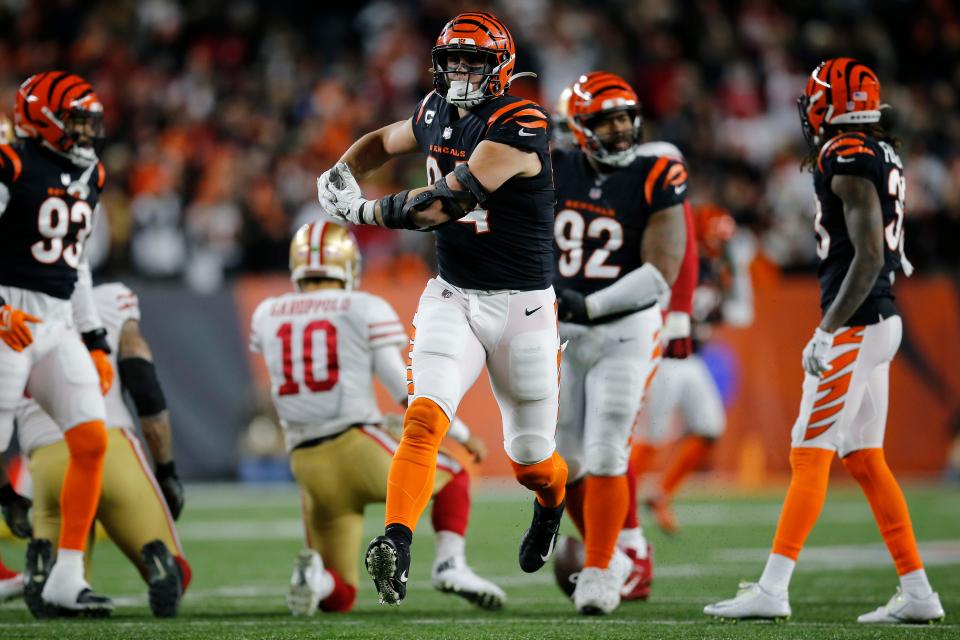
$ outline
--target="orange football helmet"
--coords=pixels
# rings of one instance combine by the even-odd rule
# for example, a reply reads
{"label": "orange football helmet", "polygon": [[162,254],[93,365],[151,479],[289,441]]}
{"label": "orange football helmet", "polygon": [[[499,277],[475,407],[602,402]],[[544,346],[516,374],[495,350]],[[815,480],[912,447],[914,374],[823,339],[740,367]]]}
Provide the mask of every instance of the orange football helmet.
{"label": "orange football helmet", "polygon": [[327,278],[341,281],[349,291],[359,286],[362,259],[357,241],[348,228],[328,220],[319,220],[315,222],[303,225],[296,233],[290,244],[289,264],[291,279],[297,289],[300,289],[300,281],[307,278]]}
{"label": "orange football helmet", "polygon": [[[578,144],[583,151],[597,161],[606,164],[620,167],[629,165],[638,155],[637,148],[642,139],[642,119],[639,100],[634,90],[623,78],[609,72],[595,71],[580,76],[572,88],[567,108],[569,126]],[[633,126],[629,134],[630,145],[627,149],[617,150],[609,150],[593,130],[599,117],[624,110],[632,116]]]}
{"label": "orange football helmet", "polygon": [[734,219],[726,209],[716,204],[707,203],[695,206],[693,210],[695,231],[698,243],[700,254],[712,258],[720,257],[724,252],[726,246],[736,231],[736,223]]}
{"label": "orange football helmet", "polygon": [[[460,108],[469,109],[506,93],[512,80],[516,53],[514,40],[504,23],[491,13],[467,12],[458,15],[448,22],[441,32],[432,51],[433,77],[436,91],[450,103]],[[466,74],[483,76],[478,86],[472,86],[468,81],[450,80],[448,76],[455,73],[466,73],[456,69],[448,69],[447,60],[452,51],[479,54],[484,60],[482,68],[468,68]]]}
{"label": "orange football helmet", "polygon": [[811,145],[818,146],[823,142],[824,128],[829,125],[875,123],[880,121],[880,83],[875,73],[866,65],[851,58],[834,58],[822,62],[812,73],[807,82],[804,94],[799,97],[798,106],[801,123],[805,137]]}
{"label": "orange football helmet", "polygon": [[[35,74],[22,83],[16,96],[14,115],[15,130],[18,136],[39,139],[46,147],[68,158],[79,166],[89,166],[97,162],[97,151],[104,138],[103,106],[90,84],[80,76],[62,71],[52,71]],[[88,144],[80,144],[86,139]]]}

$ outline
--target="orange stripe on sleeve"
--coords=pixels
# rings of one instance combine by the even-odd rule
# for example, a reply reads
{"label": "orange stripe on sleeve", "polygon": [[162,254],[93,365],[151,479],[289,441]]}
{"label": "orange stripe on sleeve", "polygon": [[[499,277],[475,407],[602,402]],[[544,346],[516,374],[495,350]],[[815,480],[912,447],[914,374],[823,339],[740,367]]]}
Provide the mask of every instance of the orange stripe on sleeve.
{"label": "orange stripe on sleeve", "polygon": [[653,190],[658,179],[666,168],[670,161],[667,157],[659,157],[647,177],[644,188],[645,199],[647,203],[651,203],[652,199]]}
{"label": "orange stripe on sleeve", "polygon": [[22,162],[17,152],[9,145],[0,145],[0,151],[11,162],[13,170],[13,180],[16,181],[20,176],[22,172]]}
{"label": "orange stripe on sleeve", "polygon": [[546,120],[530,121],[519,121],[518,119],[517,124],[525,128],[539,128],[546,129],[548,125],[547,124]]}
{"label": "orange stripe on sleeve", "polygon": [[546,116],[540,111],[536,109],[532,108],[527,108],[520,111],[511,114],[511,119],[523,116],[528,116],[546,120]]}
{"label": "orange stripe on sleeve", "polygon": [[491,115],[487,122],[487,126],[490,126],[502,115],[524,106],[534,104],[531,100],[522,100],[508,105],[507,105],[498,110]]}

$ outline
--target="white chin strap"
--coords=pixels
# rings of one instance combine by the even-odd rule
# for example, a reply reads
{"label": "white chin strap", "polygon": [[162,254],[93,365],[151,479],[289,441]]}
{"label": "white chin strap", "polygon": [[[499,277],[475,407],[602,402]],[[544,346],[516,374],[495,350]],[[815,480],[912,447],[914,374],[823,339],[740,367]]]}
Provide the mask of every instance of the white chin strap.
{"label": "white chin strap", "polygon": [[79,167],[86,168],[95,165],[98,161],[98,157],[94,149],[86,147],[81,147],[75,144],[69,151],[64,152],[56,148],[44,141],[43,143],[47,148],[71,161],[75,165]]}
{"label": "white chin strap", "polygon": [[627,149],[612,153],[602,150],[597,154],[594,155],[594,159],[603,164],[618,167],[624,167],[630,165],[640,154],[638,145],[633,145]]}
{"label": "white chin strap", "polygon": [[449,103],[461,108],[468,109],[476,106],[482,103],[485,99],[482,89],[469,84],[467,80],[452,80],[448,83],[450,85],[445,98]]}

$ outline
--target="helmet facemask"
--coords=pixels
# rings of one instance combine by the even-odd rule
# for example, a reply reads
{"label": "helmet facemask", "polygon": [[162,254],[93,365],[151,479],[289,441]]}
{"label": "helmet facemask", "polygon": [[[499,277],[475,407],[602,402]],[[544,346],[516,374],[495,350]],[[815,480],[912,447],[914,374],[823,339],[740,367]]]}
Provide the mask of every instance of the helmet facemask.
{"label": "helmet facemask", "polygon": [[[89,110],[76,108],[66,111],[62,111],[50,119],[59,124],[64,132],[60,142],[54,150],[69,159],[76,165],[82,167],[88,167],[96,163],[105,141],[105,130],[102,109]],[[93,107],[99,107],[98,103]]]}
{"label": "helmet facemask", "polygon": [[[503,62],[498,63],[502,53],[472,45],[436,46],[432,52],[434,83],[437,92],[454,106],[465,109],[473,108],[494,97],[507,88],[500,86],[500,71],[513,60],[510,56],[504,56]],[[453,67],[451,63],[451,58],[456,58],[459,63]],[[468,63],[467,58],[476,58]]]}
{"label": "helmet facemask", "polygon": [[[632,163],[638,155],[638,148],[642,140],[642,118],[636,106],[628,106],[605,110],[597,114],[586,114],[573,117],[573,125],[578,128],[585,138],[585,150],[596,162],[615,167],[625,167]],[[602,136],[595,131],[604,121],[625,112],[632,122],[631,128],[611,132]]]}

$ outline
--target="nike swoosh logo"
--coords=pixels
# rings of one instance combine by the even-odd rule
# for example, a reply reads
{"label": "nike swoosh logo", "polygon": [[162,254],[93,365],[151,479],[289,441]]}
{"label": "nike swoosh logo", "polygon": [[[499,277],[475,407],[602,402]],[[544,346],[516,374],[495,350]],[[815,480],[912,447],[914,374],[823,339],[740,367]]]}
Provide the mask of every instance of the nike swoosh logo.
{"label": "nike swoosh logo", "polygon": [[557,537],[553,536],[546,554],[541,555],[540,557],[543,562],[547,562],[552,554]]}
{"label": "nike swoosh logo", "polygon": [[635,587],[639,584],[641,580],[641,576],[637,576],[627,581],[622,587],[621,590],[621,595],[626,595],[633,591]]}
{"label": "nike swoosh logo", "polygon": [[519,135],[524,137],[535,136],[537,132],[526,132],[522,127],[519,131]]}
{"label": "nike swoosh logo", "polygon": [[161,561],[158,557],[154,557],[154,562],[157,568],[159,573],[158,580],[162,580],[166,578],[167,573]]}
{"label": "nike swoosh logo", "polygon": [[623,343],[626,342],[633,340],[635,340],[635,338],[621,338],[623,337],[619,338],[619,342]]}
{"label": "nike swoosh logo", "polygon": [[400,577],[399,576],[399,581],[402,583],[407,583],[408,579],[408,572],[406,569]]}
{"label": "nike swoosh logo", "polygon": [[535,313],[542,308],[542,305],[532,310],[526,309],[525,310],[525,315],[528,316],[533,315],[531,314]]}
{"label": "nike swoosh logo", "polygon": [[838,162],[845,163],[853,162],[856,158],[848,157],[838,157],[837,160]]}

